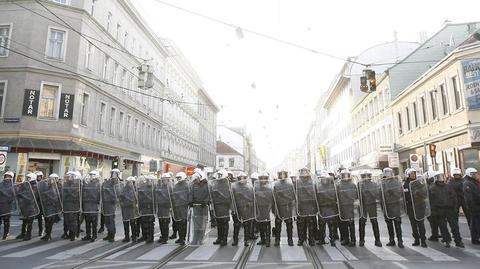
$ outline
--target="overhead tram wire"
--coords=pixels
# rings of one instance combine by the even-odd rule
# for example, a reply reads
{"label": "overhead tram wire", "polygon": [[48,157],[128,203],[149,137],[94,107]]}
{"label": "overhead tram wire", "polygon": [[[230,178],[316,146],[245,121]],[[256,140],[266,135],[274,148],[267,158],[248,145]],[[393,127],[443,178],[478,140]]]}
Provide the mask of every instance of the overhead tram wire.
{"label": "overhead tram wire", "polygon": [[[12,3],[22,8],[48,20],[52,22],[57,23],[66,27],[70,29],[78,34],[87,41],[100,51],[104,53],[105,55],[109,55],[105,51],[93,42],[90,39],[94,40],[107,46],[110,48],[117,50],[121,52],[129,54],[132,57],[138,59],[136,60],[145,61],[147,60],[134,55],[129,52],[115,47],[110,44],[104,42],[95,38],[88,36],[74,28],[56,15],[56,14],[46,7],[40,3],[39,4],[46,8],[46,9],[56,17],[60,19],[63,23],[57,21],[50,18],[31,9],[17,3]],[[117,60],[112,57],[111,58],[111,59],[118,63],[121,66],[131,74],[138,79],[138,75],[131,71],[132,68],[129,68],[121,64]]]}
{"label": "overhead tram wire", "polygon": [[104,84],[128,91],[143,95],[149,97],[161,100],[161,102],[166,101],[172,104],[183,104],[211,106],[212,105],[195,102],[188,102],[179,100],[175,100],[156,96],[139,91],[134,90],[105,81],[101,79],[81,74],[77,72],[61,67],[54,65],[39,59],[35,58],[24,53],[8,47],[0,45],[0,47],[8,50],[14,53],[37,62],[41,63],[56,69],[70,73],[70,75],[73,75],[99,82]]}

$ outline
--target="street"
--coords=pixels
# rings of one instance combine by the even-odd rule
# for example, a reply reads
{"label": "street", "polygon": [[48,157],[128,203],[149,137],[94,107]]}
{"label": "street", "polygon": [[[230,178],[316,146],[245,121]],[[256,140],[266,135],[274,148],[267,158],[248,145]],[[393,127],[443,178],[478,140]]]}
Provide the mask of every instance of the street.
{"label": "street", "polygon": [[[311,252],[309,247],[290,246],[286,245],[286,238],[282,238],[281,247],[267,247],[255,246],[245,255],[243,244],[238,247],[231,247],[231,227],[229,237],[229,245],[224,247],[211,244],[215,239],[216,229],[208,230],[208,236],[203,246],[190,246],[180,247],[172,242],[166,245],[138,243],[122,243],[123,229],[121,221],[117,218],[117,227],[116,242],[111,243],[101,240],[105,233],[99,235],[99,239],[93,243],[78,241],[61,240],[62,227],[61,223],[55,224],[51,242],[43,242],[36,236],[30,241],[20,241],[13,238],[18,234],[21,221],[16,217],[12,217],[12,231],[8,239],[0,244],[0,263],[3,268],[86,268],[128,268],[132,269],[149,268],[261,268],[370,268],[412,268],[451,268],[455,266],[463,268],[477,268],[480,261],[480,247],[471,245],[467,226],[463,216],[460,220],[460,226],[466,248],[462,249],[454,247],[447,249],[439,242],[428,242],[428,248],[412,247],[410,226],[407,219],[403,220],[402,228],[404,236],[405,249],[385,246],[388,237],[383,220],[379,220],[384,247],[374,247],[371,228],[367,223],[366,247],[344,247],[337,243],[337,248],[326,245],[313,247]],[[35,221],[33,232],[37,236],[37,225]],[[158,239],[158,226],[156,226],[156,236]],[[427,235],[430,233],[427,226]]]}

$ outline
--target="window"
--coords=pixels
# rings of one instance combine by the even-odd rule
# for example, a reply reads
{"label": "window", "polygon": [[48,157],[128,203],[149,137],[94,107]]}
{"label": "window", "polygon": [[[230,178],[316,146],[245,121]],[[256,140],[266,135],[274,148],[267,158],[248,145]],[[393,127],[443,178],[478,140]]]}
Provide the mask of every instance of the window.
{"label": "window", "polygon": [[145,122],[142,122],[142,127],[141,132],[140,136],[141,135],[140,139],[141,141],[140,140],[141,145],[145,145],[146,133],[146,126]]}
{"label": "window", "polygon": [[235,162],[235,158],[229,158],[229,167],[234,167]]}
{"label": "window", "polygon": [[224,167],[224,157],[219,157],[219,167]]}
{"label": "window", "polygon": [[99,123],[98,130],[103,133],[105,128],[106,114],[106,103],[102,102],[101,101],[100,106]]}
{"label": "window", "polygon": [[417,102],[413,102],[413,106],[412,104],[413,110],[413,123],[415,128],[417,128],[419,124],[418,119],[418,115]]}
{"label": "window", "polygon": [[128,36],[129,36],[128,32],[125,31],[124,35],[124,39],[123,42],[125,49],[127,47],[128,41]]}
{"label": "window", "polygon": [[57,106],[60,87],[59,85],[49,84],[42,84],[40,97],[39,108],[39,112],[38,117],[42,119],[56,119]]}
{"label": "window", "polygon": [[449,111],[448,106],[448,101],[447,96],[446,89],[444,84],[443,84],[441,85],[440,86],[440,90],[442,105],[442,109],[443,115],[447,115]]}
{"label": "window", "polygon": [[108,55],[104,55],[104,59],[102,71],[102,77],[103,79],[108,81],[109,79],[109,67],[110,57]]}
{"label": "window", "polygon": [[111,12],[108,12],[107,19],[107,32],[110,32],[111,28],[110,30],[111,25],[112,17],[113,16]]}
{"label": "window", "polygon": [[66,38],[67,32],[63,30],[53,28],[49,28],[49,35],[47,49],[47,57],[52,59],[63,60],[64,60],[66,47]]}
{"label": "window", "polygon": [[83,92],[81,102],[81,106],[80,124],[81,124],[85,126],[87,125],[88,111],[89,98],[89,94]]}
{"label": "window", "polygon": [[121,30],[121,25],[119,24],[117,24],[116,31],[116,38],[119,42],[120,38]]}
{"label": "window", "polygon": [[4,107],[6,96],[7,85],[7,81],[0,81],[0,118],[3,118],[4,116]]}
{"label": "window", "polygon": [[115,131],[116,123],[115,125],[116,117],[116,108],[112,107],[110,113],[109,130],[109,134],[110,136],[114,136],[115,135]]}
{"label": "window", "polygon": [[123,137],[124,129],[124,112],[120,111],[119,114],[118,121],[118,125],[117,129],[118,129],[117,133],[120,139],[121,138]]}
{"label": "window", "polygon": [[95,7],[97,0],[92,0],[90,13],[92,17],[94,15]]}
{"label": "window", "polygon": [[134,124],[133,134],[132,141],[136,144],[138,141],[138,128],[139,120],[137,119],[135,119]]}
{"label": "window", "polygon": [[125,138],[128,142],[130,139],[130,135],[131,119],[131,115],[128,115],[127,118],[125,128]]}
{"label": "window", "polygon": [[146,145],[150,145],[151,147],[151,140],[150,142],[151,136],[151,127],[149,124],[147,127],[147,130],[145,134],[146,138],[144,144]]}
{"label": "window", "polygon": [[437,109],[437,103],[436,94],[435,90],[430,92],[430,97],[432,113],[432,119],[435,120],[438,118]]}
{"label": "window", "polygon": [[132,38],[131,50],[132,54],[135,54],[136,44],[136,39],[134,38]]}
{"label": "window", "polygon": [[92,43],[88,42],[87,46],[86,57],[85,67],[89,70],[91,71],[93,69],[94,55],[94,47]]}
{"label": "window", "polygon": [[426,104],[425,96],[422,96],[420,99],[421,106],[422,110],[422,124],[426,124],[428,119],[427,120]]}
{"label": "window", "polygon": [[125,93],[126,83],[125,84],[125,79],[127,76],[127,72],[124,68],[120,76],[119,86],[123,87],[122,88],[122,92]]}
{"label": "window", "polygon": [[119,70],[120,72],[119,68],[120,68],[118,63],[116,62],[115,61],[113,72],[113,76],[112,80],[113,84],[116,84],[119,79]]}
{"label": "window", "polygon": [[402,135],[403,134],[402,121],[402,117],[401,112],[397,112],[397,116],[398,124],[399,135]]}
{"label": "window", "polygon": [[411,129],[410,115],[409,111],[409,107],[408,106],[405,108],[406,116],[407,126],[407,130],[410,131]]}
{"label": "window", "polygon": [[462,106],[461,96],[459,88],[457,82],[457,77],[455,76],[451,78],[452,86],[454,95],[455,103],[455,109],[459,110]]}
{"label": "window", "polygon": [[11,25],[0,25],[0,57],[7,57],[8,55],[9,49],[10,40],[9,42],[11,32],[10,27],[11,29]]}
{"label": "window", "polygon": [[67,4],[67,0],[54,0],[52,1],[58,3],[63,4]]}

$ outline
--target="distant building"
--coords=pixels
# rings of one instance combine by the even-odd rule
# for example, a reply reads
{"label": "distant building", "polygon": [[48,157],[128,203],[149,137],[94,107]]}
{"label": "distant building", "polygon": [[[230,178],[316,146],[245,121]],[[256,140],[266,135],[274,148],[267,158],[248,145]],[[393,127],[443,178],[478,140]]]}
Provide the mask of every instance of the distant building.
{"label": "distant building", "polygon": [[243,155],[227,144],[221,141],[217,141],[216,170],[225,169],[236,173],[244,171],[244,164],[245,160]]}

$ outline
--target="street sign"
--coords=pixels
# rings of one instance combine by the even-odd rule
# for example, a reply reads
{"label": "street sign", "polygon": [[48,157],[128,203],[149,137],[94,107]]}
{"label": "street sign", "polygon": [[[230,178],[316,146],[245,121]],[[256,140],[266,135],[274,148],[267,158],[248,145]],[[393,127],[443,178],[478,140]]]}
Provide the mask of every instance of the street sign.
{"label": "street sign", "polygon": [[399,156],[398,152],[389,152],[388,155],[388,164],[390,168],[398,168],[400,164],[399,160]]}
{"label": "street sign", "polygon": [[410,167],[418,171],[420,168],[419,164],[419,160],[420,158],[418,154],[410,154],[409,161],[410,159]]}
{"label": "street sign", "polygon": [[9,146],[11,145],[0,145],[0,151],[10,152],[11,147]]}
{"label": "street sign", "polygon": [[5,169],[5,167],[7,159],[7,152],[1,151],[0,152],[0,171],[4,171]]}
{"label": "street sign", "polygon": [[379,145],[379,152],[382,153],[388,153],[392,152],[392,146],[390,145]]}

